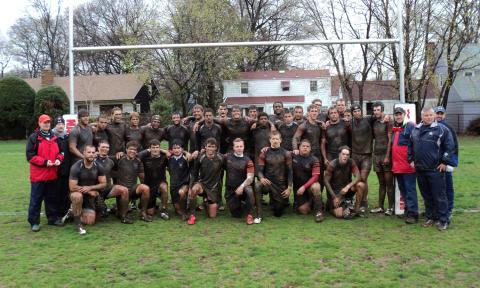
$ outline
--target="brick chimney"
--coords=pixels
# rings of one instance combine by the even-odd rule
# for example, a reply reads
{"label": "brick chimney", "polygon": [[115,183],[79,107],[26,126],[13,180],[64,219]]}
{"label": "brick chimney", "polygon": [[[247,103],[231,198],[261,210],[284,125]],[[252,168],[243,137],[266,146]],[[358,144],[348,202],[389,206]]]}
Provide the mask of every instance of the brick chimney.
{"label": "brick chimney", "polygon": [[48,67],[47,67],[43,69],[41,75],[41,86],[43,87],[51,85],[53,85],[54,81],[54,72]]}

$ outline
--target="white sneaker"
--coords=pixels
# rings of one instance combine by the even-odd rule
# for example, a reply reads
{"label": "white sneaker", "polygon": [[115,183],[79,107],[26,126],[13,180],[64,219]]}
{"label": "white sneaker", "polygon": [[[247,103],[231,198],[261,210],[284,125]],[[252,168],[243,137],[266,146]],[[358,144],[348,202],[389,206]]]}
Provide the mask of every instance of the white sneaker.
{"label": "white sneaker", "polygon": [[80,235],[85,235],[87,232],[85,228],[80,224],[81,225],[77,225],[77,230]]}
{"label": "white sneaker", "polygon": [[262,222],[262,218],[258,217],[254,219],[254,224],[260,224]]}

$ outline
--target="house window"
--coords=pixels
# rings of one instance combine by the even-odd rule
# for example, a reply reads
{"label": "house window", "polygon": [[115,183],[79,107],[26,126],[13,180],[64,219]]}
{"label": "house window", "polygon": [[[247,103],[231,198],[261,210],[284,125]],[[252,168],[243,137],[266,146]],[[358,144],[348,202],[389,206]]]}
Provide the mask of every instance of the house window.
{"label": "house window", "polygon": [[289,91],[290,89],[290,81],[281,81],[281,85],[282,91]]}
{"label": "house window", "polygon": [[248,82],[241,82],[241,94],[248,94]]}
{"label": "house window", "polygon": [[310,81],[310,90],[311,92],[315,92],[318,91],[317,82],[315,79],[314,81]]}
{"label": "house window", "polygon": [[369,115],[373,115],[373,102],[370,102],[366,103],[366,114]]}
{"label": "house window", "polygon": [[473,72],[471,71],[465,71],[464,74],[465,77],[472,77],[473,76]]}
{"label": "house window", "polygon": [[101,114],[105,114],[110,115],[114,107],[118,107],[122,109],[123,111],[123,105],[121,104],[113,104],[109,105],[99,105],[100,113]]}

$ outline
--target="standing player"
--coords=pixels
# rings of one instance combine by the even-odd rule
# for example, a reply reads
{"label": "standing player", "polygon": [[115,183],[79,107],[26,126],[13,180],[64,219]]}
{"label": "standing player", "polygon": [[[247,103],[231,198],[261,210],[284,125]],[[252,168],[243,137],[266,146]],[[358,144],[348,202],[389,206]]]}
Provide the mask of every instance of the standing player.
{"label": "standing player", "polygon": [[[374,169],[377,175],[379,186],[379,206],[375,209],[373,209],[369,212],[376,213],[385,213],[385,215],[390,216],[394,214],[394,183],[392,170],[391,155],[392,129],[393,124],[388,121],[384,121],[384,105],[380,102],[373,103],[373,115],[374,120],[373,124],[374,150]],[[388,198],[388,206],[387,210],[384,210],[385,194]]]}
{"label": "standing player", "polygon": [[172,125],[167,126],[166,130],[164,131],[166,132],[165,136],[168,141],[170,150],[172,147],[172,143],[176,140],[180,141],[182,145],[182,147],[188,147],[189,137],[190,139],[189,131],[187,127],[182,124],[181,123],[181,116],[179,112],[173,112],[171,116],[172,124]]}
{"label": "standing player", "polygon": [[343,146],[348,145],[350,136],[350,132],[348,126],[344,121],[340,119],[340,116],[336,107],[330,107],[328,110],[329,124],[325,131],[325,137],[322,138],[322,144],[321,148],[325,166],[326,168],[331,160],[338,158],[338,152],[340,147]]}
{"label": "standing player", "polygon": [[197,130],[194,129],[195,123],[196,123],[203,119],[204,115],[204,109],[202,105],[197,104],[193,107],[192,112],[193,116],[191,117],[186,117],[190,120],[187,127],[189,131],[190,137],[190,146],[188,151],[191,153],[197,150],[197,147],[201,144],[197,143]]}
{"label": "standing player", "polygon": [[87,145],[93,145],[93,133],[91,128],[89,125],[89,114],[87,110],[81,109],[78,113],[78,118],[79,124],[73,127],[71,131],[68,139],[69,145],[69,150],[72,157],[72,164],[84,158],[82,152]]}
{"label": "standing player", "polygon": [[118,159],[122,156],[125,150],[125,144],[126,126],[122,119],[123,115],[122,114],[122,109],[118,107],[114,107],[112,110],[112,119],[110,124],[108,124],[106,130],[108,135],[108,139],[110,146],[110,155],[116,156]]}
{"label": "standing player", "polygon": [[[293,121],[293,116],[290,110],[286,110],[284,113],[283,122],[279,124],[277,128],[281,135],[282,139],[281,147],[288,151],[293,151],[293,148],[292,141],[294,137],[296,131],[298,127],[297,123]],[[303,109],[302,112],[303,114]]]}
{"label": "standing player", "polygon": [[191,225],[195,224],[196,218],[194,214],[196,206],[196,196],[202,196],[207,207],[206,211],[208,217],[215,218],[217,213],[217,207],[220,200],[218,196],[219,194],[218,190],[221,190],[223,165],[223,156],[217,152],[218,145],[214,137],[206,140],[205,152],[196,160],[190,183],[191,189],[189,193],[189,210],[190,216],[187,223]]}
{"label": "standing player", "polygon": [[99,147],[98,146],[101,141],[108,141],[108,135],[106,131],[106,128],[108,124],[108,121],[107,116],[103,115],[99,115],[97,119],[97,129],[94,134],[93,137],[93,143],[95,147]]}
{"label": "standing player", "polygon": [[292,163],[293,173],[293,183],[295,203],[297,210],[300,214],[307,215],[311,210],[312,205],[313,203],[314,211],[315,221],[320,222],[324,220],[322,199],[320,186],[318,180],[321,172],[319,160],[315,156],[311,155],[311,146],[309,140],[303,139],[300,144],[300,153],[297,155],[293,155]]}
{"label": "standing player", "polygon": [[252,132],[251,130],[252,138],[251,142],[253,147],[253,153],[254,157],[255,165],[258,165],[258,161],[261,150],[266,147],[270,147],[270,140],[271,127],[270,123],[268,119],[268,114],[264,112],[260,112],[258,116],[258,120],[256,124],[252,125]]}
{"label": "standing player", "polygon": [[[246,221],[247,225],[253,224],[252,210],[255,202],[254,193],[251,184],[253,183],[254,175],[254,167],[253,163],[248,156],[244,155],[244,141],[238,138],[233,141],[233,153],[228,153],[225,157],[226,185],[226,189],[225,196],[231,215],[238,218],[244,213],[246,214]],[[241,205],[243,201],[245,204]]]}
{"label": "standing player", "polygon": [[217,140],[217,143],[220,143],[222,134],[222,130],[220,126],[213,121],[214,117],[213,110],[207,107],[204,114],[205,119],[204,124],[199,127],[197,133],[197,141],[196,139],[197,146],[196,150],[200,151],[205,147],[206,139],[213,138]]}
{"label": "standing player", "polygon": [[372,123],[372,119],[369,117],[363,117],[361,106],[354,104],[351,109],[353,116],[351,124],[352,155],[352,158],[360,170],[361,181],[367,185],[363,196],[364,198],[361,204],[361,210],[362,216],[365,216],[368,203],[368,188],[367,181],[372,165],[373,140]]}
{"label": "standing player", "polygon": [[335,106],[337,109],[340,119],[342,119],[344,118],[344,114],[346,110],[346,104],[344,99],[337,99],[335,103]]}
{"label": "standing player", "polygon": [[303,123],[299,125],[295,134],[292,141],[293,150],[295,154],[299,154],[298,147],[299,149],[299,144],[302,139],[307,139],[311,144],[312,154],[319,159],[322,159],[320,145],[322,137],[322,122],[317,122],[318,112],[318,108],[312,104],[307,109],[308,113],[307,118]]}
{"label": "standing player", "polygon": [[259,181],[255,185],[255,196],[257,211],[257,218],[253,221],[258,224],[261,223],[263,215],[261,204],[261,199],[263,194],[269,194],[270,198],[270,203],[274,216],[281,217],[289,203],[288,199],[292,191],[293,180],[292,161],[292,157],[290,153],[281,147],[281,134],[277,131],[272,131],[270,138],[271,147],[260,154],[258,166],[258,175]]}
{"label": "standing player", "polygon": [[[221,103],[218,107],[217,114],[217,118],[220,119],[228,119],[227,113],[228,113],[227,103]],[[228,144],[226,139],[227,137],[227,133],[223,130],[222,129],[222,133],[220,145],[220,153],[223,154],[227,153],[228,148]]]}
{"label": "standing player", "polygon": [[82,224],[91,225],[95,224],[96,219],[95,206],[95,198],[99,196],[101,191],[106,187],[106,178],[102,166],[95,163],[95,156],[96,150],[93,145],[86,145],[83,151],[83,160],[77,162],[71,167],[69,180],[70,196],[74,221],[77,231],[81,235],[86,234],[86,231]]}
{"label": "standing player", "polygon": [[142,144],[143,148],[147,149],[150,145],[150,142],[155,139],[156,140],[160,142],[165,139],[165,131],[164,129],[160,127],[160,116],[158,115],[152,115],[150,125],[146,125],[141,128],[141,132]]}
{"label": "standing player", "polygon": [[[360,173],[355,162],[350,157],[350,150],[348,146],[342,146],[339,150],[339,154],[338,158],[331,161],[328,166],[325,172],[325,185],[329,194],[328,201],[330,210],[335,217],[340,218],[350,219],[358,214],[363,197],[366,188],[365,183],[361,180]],[[351,211],[349,206],[345,200],[354,196],[355,194],[355,204],[353,212]],[[356,177],[352,182],[352,173]]]}
{"label": "standing player", "polygon": [[169,215],[167,210],[168,198],[168,188],[166,178],[166,169],[168,162],[167,156],[163,153],[161,153],[160,144],[159,140],[153,139],[150,143],[149,149],[141,151],[138,155],[138,158],[142,161],[145,173],[144,182],[150,189],[150,197],[147,208],[147,214],[153,217],[156,211],[156,198],[160,197],[161,200],[160,217],[165,220],[169,220]]}
{"label": "standing player", "polygon": [[318,112],[317,120],[324,122],[327,120],[327,116],[326,114],[322,112],[322,100],[320,99],[314,99],[312,102],[313,105],[317,108]]}

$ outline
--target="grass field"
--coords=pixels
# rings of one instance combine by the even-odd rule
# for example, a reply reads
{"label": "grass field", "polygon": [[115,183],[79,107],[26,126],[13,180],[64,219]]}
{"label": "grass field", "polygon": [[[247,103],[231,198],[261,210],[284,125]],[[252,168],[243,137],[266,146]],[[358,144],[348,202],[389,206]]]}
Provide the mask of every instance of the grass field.
{"label": "grass field", "polygon": [[[32,233],[26,219],[29,196],[28,166],[24,154],[24,141],[0,142],[0,287],[83,287],[100,286],[217,287],[480,287],[480,213],[456,212],[450,229],[442,233],[433,228],[423,228],[419,225],[407,226],[397,217],[376,216],[348,221],[337,220],[329,217],[321,224],[314,223],[312,216],[304,217],[290,212],[280,219],[267,216],[261,225],[246,226],[242,220],[232,219],[226,211],[221,213],[218,219],[207,219],[202,215],[196,225],[190,227],[175,217],[169,221],[158,219],[152,223],[137,222],[133,225],[123,225],[111,217],[88,229],[88,235],[81,237],[76,234],[71,224],[61,228],[44,225],[39,233]],[[461,142],[460,167],[455,171],[456,208],[464,210],[480,210],[480,138],[462,138]],[[377,183],[373,172],[370,178],[370,206],[376,206]]]}

